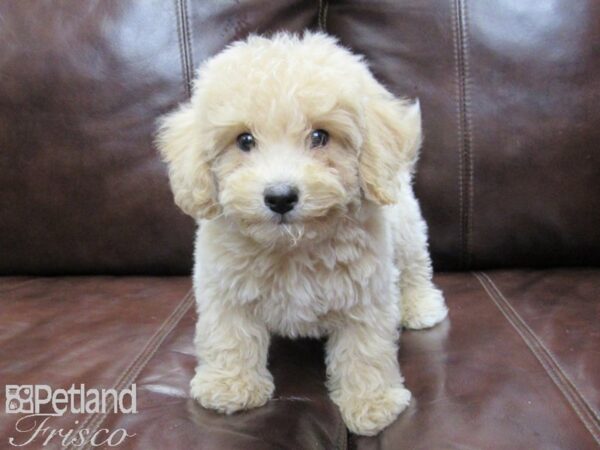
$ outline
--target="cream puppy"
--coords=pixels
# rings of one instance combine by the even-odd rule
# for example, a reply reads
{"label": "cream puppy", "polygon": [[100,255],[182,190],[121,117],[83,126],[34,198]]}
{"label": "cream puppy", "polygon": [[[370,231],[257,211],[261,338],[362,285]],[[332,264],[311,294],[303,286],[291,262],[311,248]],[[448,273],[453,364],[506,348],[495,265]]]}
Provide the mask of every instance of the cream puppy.
{"label": "cream puppy", "polygon": [[362,58],[339,46],[333,38],[321,33],[305,33],[302,37],[284,33],[268,38],[254,36],[236,43],[203,64],[198,71],[190,101],[162,119],[156,143],[169,167],[170,181],[177,205],[198,222],[193,279],[198,313],[195,344],[199,362],[191,385],[191,395],[204,406],[227,414],[264,405],[272,396],[275,384],[266,366],[270,335],[328,337],[326,359],[329,391],[351,432],[372,436],[391,423],[410,402],[411,394],[404,386],[397,359],[399,326],[416,329],[430,327],[448,315],[441,292],[432,283],[432,270],[427,245],[427,229],[410,183],[421,140],[420,104],[397,99],[374,79]]}

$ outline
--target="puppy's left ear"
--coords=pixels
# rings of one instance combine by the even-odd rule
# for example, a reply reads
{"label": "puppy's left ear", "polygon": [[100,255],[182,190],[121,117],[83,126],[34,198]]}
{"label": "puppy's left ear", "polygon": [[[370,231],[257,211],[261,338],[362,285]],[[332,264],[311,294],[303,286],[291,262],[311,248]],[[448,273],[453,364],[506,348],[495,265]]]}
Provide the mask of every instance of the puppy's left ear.
{"label": "puppy's left ear", "polygon": [[374,80],[371,81],[377,85],[374,93],[366,99],[365,112],[365,135],[359,161],[359,173],[364,194],[366,198],[380,205],[389,205],[397,202],[397,192],[400,187],[398,178],[399,173],[412,171],[416,162],[422,138],[420,105],[418,100],[413,103],[406,100],[397,99]]}

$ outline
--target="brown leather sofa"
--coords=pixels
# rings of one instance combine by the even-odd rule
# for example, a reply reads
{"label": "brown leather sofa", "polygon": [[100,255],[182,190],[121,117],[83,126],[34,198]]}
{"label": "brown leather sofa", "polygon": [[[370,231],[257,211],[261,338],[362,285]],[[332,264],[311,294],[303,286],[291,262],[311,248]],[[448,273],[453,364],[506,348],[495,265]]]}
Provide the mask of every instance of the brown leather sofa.
{"label": "brown leather sofa", "polygon": [[[137,414],[69,413],[51,419],[50,428],[97,431],[125,428],[130,435],[118,448],[161,449],[278,449],[597,448],[600,440],[600,2],[593,0],[513,1],[505,0],[303,0],[45,1],[0,1],[0,274],[0,379],[3,384],[124,388],[137,385]],[[450,309],[449,320],[430,330],[403,332],[399,357],[407,385],[415,396],[408,410],[377,438],[350,436],[325,389],[322,341],[274,339],[269,363],[276,382],[276,396],[265,407],[227,417],[203,409],[188,398],[188,385],[195,363],[192,345],[194,311],[189,279],[194,224],[174,207],[164,167],[151,143],[155,119],[189,96],[194,66],[247,33],[320,28],[338,37],[344,45],[366,55],[376,76],[397,94],[421,99],[425,136],[416,187],[428,223],[437,284],[444,290]],[[31,436],[14,428],[20,415],[2,411],[0,418],[0,449]],[[44,448],[61,448],[61,440],[53,437]],[[43,435],[23,448],[42,448]]]}

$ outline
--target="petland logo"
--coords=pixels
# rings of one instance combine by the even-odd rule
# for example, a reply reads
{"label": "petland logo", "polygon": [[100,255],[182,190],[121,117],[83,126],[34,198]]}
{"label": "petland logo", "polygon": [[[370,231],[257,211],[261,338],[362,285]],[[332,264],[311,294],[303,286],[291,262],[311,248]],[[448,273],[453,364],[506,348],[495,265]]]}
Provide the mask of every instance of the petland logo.
{"label": "petland logo", "polygon": [[52,418],[62,416],[66,413],[104,415],[110,413],[132,414],[137,412],[137,391],[135,383],[128,389],[101,389],[87,388],[82,384],[77,387],[73,385],[68,389],[53,389],[47,385],[6,385],[5,393],[6,401],[5,410],[7,414],[27,414],[16,421],[15,429],[19,436],[9,438],[9,445],[20,447],[36,442],[43,446],[60,441],[62,447],[72,446],[77,447],[88,445],[93,447],[104,446],[115,447],[136,434],[130,434],[123,428],[112,430],[101,428],[92,430],[83,426],[75,429],[79,424],[79,420],[74,421],[75,428],[56,428],[52,426]]}

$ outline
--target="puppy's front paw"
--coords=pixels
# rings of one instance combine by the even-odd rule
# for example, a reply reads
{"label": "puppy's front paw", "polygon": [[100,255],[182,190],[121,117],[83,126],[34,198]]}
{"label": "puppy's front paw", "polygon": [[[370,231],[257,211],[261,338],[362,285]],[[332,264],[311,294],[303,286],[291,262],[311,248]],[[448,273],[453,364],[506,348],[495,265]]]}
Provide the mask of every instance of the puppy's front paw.
{"label": "puppy's front paw", "polygon": [[264,405],[272,396],[274,389],[273,377],[268,373],[262,375],[255,371],[248,371],[233,375],[225,374],[201,366],[197,371],[190,384],[192,397],[198,401],[203,407],[221,412],[226,414],[230,414],[240,410],[250,409]]}
{"label": "puppy's front paw", "polygon": [[441,291],[431,285],[423,288],[409,288],[404,292],[402,312],[402,325],[407,328],[412,329],[422,329],[432,327],[446,318],[448,311]]}
{"label": "puppy's front paw", "polygon": [[332,397],[334,401],[339,407],[346,425],[351,432],[359,435],[372,436],[378,433],[395,420],[398,415],[410,404],[411,393],[403,387],[393,387],[379,392],[373,393],[366,397],[353,396],[346,393],[332,393]]}

